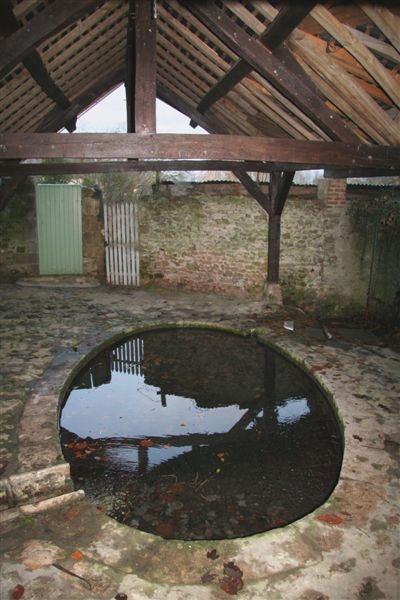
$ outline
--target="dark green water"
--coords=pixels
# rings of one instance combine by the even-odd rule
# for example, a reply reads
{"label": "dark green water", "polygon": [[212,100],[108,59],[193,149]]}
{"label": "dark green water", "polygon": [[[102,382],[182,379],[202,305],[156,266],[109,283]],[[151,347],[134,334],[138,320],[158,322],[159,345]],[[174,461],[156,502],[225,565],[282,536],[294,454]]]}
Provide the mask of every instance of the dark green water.
{"label": "dark green water", "polygon": [[252,338],[206,329],[175,328],[146,332],[102,351],[79,373],[66,396],[60,418],[61,443],[77,488],[83,488],[91,499],[110,516],[127,525],[168,538],[185,539],[221,539],[245,536],[286,525],[310,512],[326,500],[338,480],[343,451],[341,434],[336,417],[328,401],[311,378],[285,358]]}

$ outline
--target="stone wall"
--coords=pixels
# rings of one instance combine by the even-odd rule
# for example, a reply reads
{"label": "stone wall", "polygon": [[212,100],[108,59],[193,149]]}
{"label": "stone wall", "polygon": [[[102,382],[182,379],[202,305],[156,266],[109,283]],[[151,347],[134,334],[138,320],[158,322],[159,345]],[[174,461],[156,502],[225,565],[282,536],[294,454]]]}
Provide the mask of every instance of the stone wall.
{"label": "stone wall", "polygon": [[[284,303],[328,314],[353,314],[367,308],[371,314],[395,315],[400,299],[400,201],[398,188],[364,187],[347,187],[343,180],[323,179],[317,186],[292,186],[282,217],[280,278]],[[246,193],[240,184],[232,183],[163,184],[153,193],[138,199],[141,284],[259,299],[263,297],[267,272],[268,217],[255,200]],[[0,217],[1,235],[0,258],[0,279],[4,280],[38,274],[34,189],[32,185],[19,190]],[[83,189],[84,273],[104,279],[104,245],[102,204],[100,196],[91,190]]]}
{"label": "stone wall", "polygon": [[[266,279],[268,223],[267,216],[254,199],[247,194],[239,183],[203,183],[190,185],[186,184],[163,185],[150,197],[140,199],[139,222],[141,278],[142,284],[209,292],[215,292],[258,299],[262,297]],[[284,303],[312,308],[324,314],[353,314],[367,307],[372,264],[372,246],[368,229],[356,231],[354,219],[355,206],[365,212],[383,192],[380,188],[366,187],[353,192],[343,180],[323,179],[318,186],[292,186],[282,217],[280,277]]]}
{"label": "stone wall", "polygon": [[201,184],[188,186],[179,184],[162,187],[151,197],[141,198],[139,210],[140,266],[142,284],[155,283],[159,286],[245,296],[261,295],[263,289],[267,260],[267,216],[255,201],[241,193],[237,185]]}
{"label": "stone wall", "polygon": [[[240,184],[230,183],[203,183],[195,185],[163,185],[155,195],[141,199],[139,216],[141,280],[142,284],[154,283],[163,287],[175,287],[208,292],[217,292],[245,297],[261,298],[265,287],[267,262],[268,217],[255,200],[245,192]],[[323,238],[321,234],[322,214],[322,203],[318,200],[316,188],[311,186],[293,186],[282,219],[281,260],[281,279],[286,301],[295,302],[302,297],[314,297],[322,282],[323,250]]]}
{"label": "stone wall", "polygon": [[33,276],[38,275],[39,271],[36,225],[35,200],[35,189],[32,181],[28,180],[24,184],[20,185],[12,199],[4,210],[0,212],[0,281],[12,281],[22,276]]}
{"label": "stone wall", "polygon": [[[39,276],[39,260],[38,251],[34,184],[30,179],[23,185],[19,187],[6,208],[0,212],[0,281],[13,281],[21,277]],[[104,243],[102,206],[101,195],[90,188],[82,188],[83,266],[83,274],[93,276],[100,279],[104,279]]]}
{"label": "stone wall", "polygon": [[83,243],[83,270],[85,275],[93,276],[101,280],[105,279],[104,238],[104,226],[101,193],[90,188],[83,188],[82,193],[82,221]]}

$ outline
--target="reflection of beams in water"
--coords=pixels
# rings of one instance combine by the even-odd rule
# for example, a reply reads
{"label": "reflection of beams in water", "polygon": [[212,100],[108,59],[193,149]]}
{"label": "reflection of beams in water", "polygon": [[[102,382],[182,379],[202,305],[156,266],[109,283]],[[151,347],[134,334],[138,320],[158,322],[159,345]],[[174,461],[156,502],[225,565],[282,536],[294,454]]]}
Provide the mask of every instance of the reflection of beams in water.
{"label": "reflection of beams in water", "polygon": [[138,375],[141,375],[141,365],[144,355],[144,339],[136,338],[127,341],[113,349],[111,359],[111,370],[114,372],[120,372]]}
{"label": "reflection of beams in water", "polygon": [[150,446],[159,447],[163,447],[174,446],[172,447],[189,446],[212,445],[228,441],[229,439],[240,440],[241,436],[245,439],[249,434],[248,430],[243,430],[239,432],[235,429],[227,432],[210,434],[194,433],[176,436],[172,435],[162,436],[151,436],[148,438],[118,437],[96,438],[90,438],[92,442],[100,445],[105,448],[108,447],[129,446],[142,448]]}

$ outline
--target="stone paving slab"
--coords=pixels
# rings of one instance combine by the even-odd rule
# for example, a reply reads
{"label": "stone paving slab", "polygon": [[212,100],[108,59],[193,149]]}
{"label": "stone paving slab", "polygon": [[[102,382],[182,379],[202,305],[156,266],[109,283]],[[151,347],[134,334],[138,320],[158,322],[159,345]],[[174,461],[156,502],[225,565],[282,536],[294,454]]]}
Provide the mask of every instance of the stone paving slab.
{"label": "stone paving slab", "polygon": [[[110,600],[121,592],[130,600],[155,599],[215,600],[229,597],[217,584],[225,562],[233,561],[242,569],[244,586],[237,596],[247,600],[400,599],[399,496],[399,446],[400,356],[395,351],[383,348],[368,335],[327,338],[316,325],[297,313],[262,308],[260,303],[249,303],[227,298],[164,291],[134,290],[17,287],[1,285],[2,306],[0,325],[2,331],[0,462],[3,470],[0,482],[1,554],[2,573],[0,599],[6,600],[17,583],[25,586],[24,599]],[[272,344],[312,371],[315,378],[331,395],[344,429],[345,451],[340,481],[327,503],[290,526],[243,539],[200,542],[166,540],[120,525],[96,509],[81,493],[71,492],[71,485],[58,441],[57,419],[60,395],[73,369],[107,339],[146,324],[209,323],[247,331]],[[217,579],[202,585],[201,576],[208,571],[216,572]],[[215,547],[220,557],[215,562],[207,558],[207,552]],[[294,332],[284,328],[284,320],[294,320]]]}

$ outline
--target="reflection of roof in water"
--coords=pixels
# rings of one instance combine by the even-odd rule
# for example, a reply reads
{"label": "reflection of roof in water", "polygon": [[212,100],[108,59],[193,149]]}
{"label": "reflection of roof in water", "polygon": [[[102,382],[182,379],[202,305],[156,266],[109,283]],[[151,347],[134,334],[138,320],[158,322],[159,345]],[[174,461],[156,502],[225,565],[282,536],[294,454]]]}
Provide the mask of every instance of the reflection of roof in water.
{"label": "reflection of roof in water", "polygon": [[172,328],[146,332],[137,337],[126,340],[99,353],[82,371],[74,382],[73,387],[77,389],[93,388],[110,383],[113,372],[143,377],[145,383],[158,389],[161,400],[169,395],[193,399],[200,409],[238,404],[242,407],[254,406],[260,399],[269,402],[271,397],[284,403],[289,396],[310,395],[311,388],[315,386],[311,380],[289,361],[250,338],[219,331],[203,329]]}

